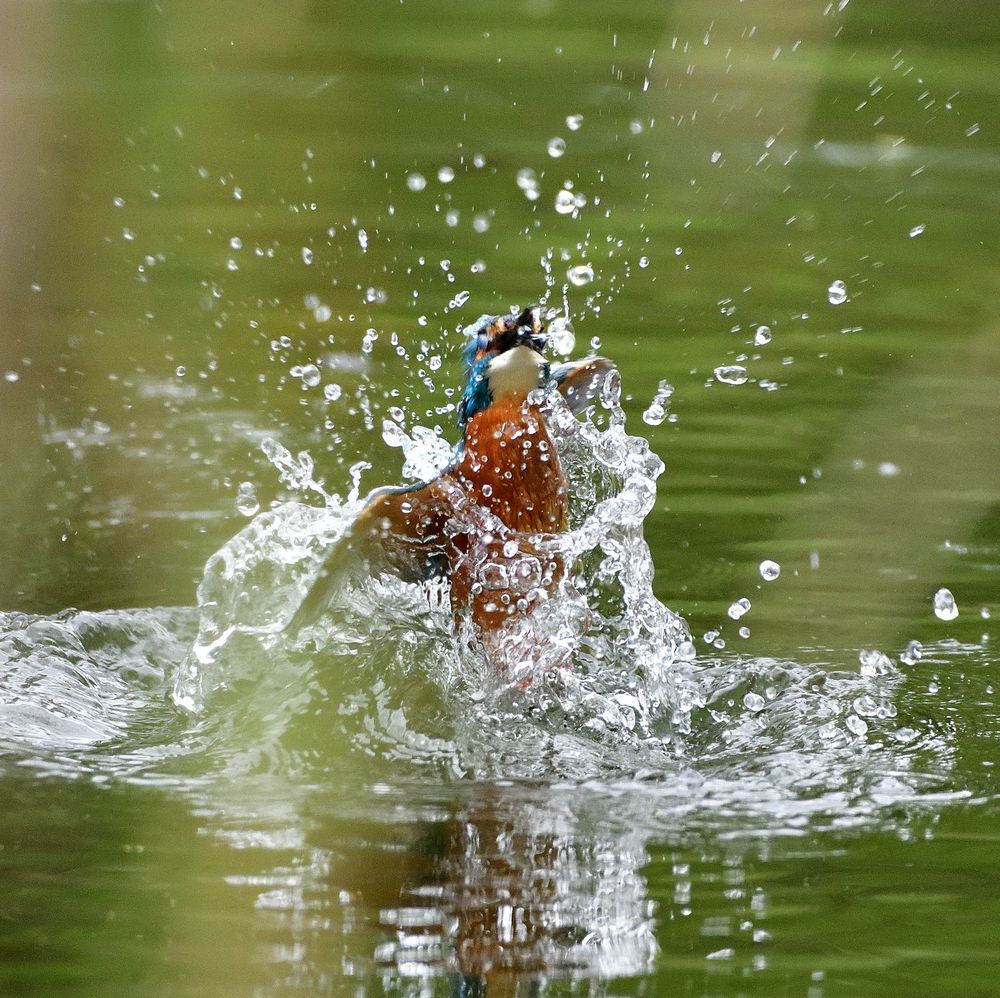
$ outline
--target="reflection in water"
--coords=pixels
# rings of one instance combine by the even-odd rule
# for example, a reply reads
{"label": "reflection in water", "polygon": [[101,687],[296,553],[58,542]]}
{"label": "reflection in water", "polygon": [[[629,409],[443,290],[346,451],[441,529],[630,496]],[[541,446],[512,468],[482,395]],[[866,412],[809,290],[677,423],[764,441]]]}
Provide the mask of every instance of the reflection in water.
{"label": "reflection in water", "polygon": [[[344,978],[355,978],[363,992],[408,995],[490,995],[609,994],[614,979],[704,960],[707,974],[767,974],[771,940],[794,934],[794,924],[769,905],[774,857],[835,855],[838,835],[884,830],[904,842],[924,839],[944,806],[989,787],[953,773],[957,731],[944,720],[961,700],[993,705],[977,719],[986,731],[997,728],[987,653],[972,646],[932,646],[906,671],[870,655],[861,674],[811,669],[788,662],[728,658],[676,668],[689,719],[669,758],[652,733],[613,753],[593,781],[567,779],[574,766],[608,751],[607,733],[590,726],[569,739],[561,710],[544,710],[545,689],[518,704],[521,728],[503,710],[503,694],[477,715],[471,701],[438,688],[437,706],[401,673],[381,670],[402,687],[354,700],[353,715],[326,658],[284,663],[272,656],[266,681],[213,696],[208,714],[185,723],[163,700],[184,646],[163,636],[193,628],[190,611],[137,611],[132,614],[72,614],[54,619],[10,615],[4,622],[3,649],[11,662],[29,643],[36,658],[4,674],[5,754],[37,771],[160,788],[187,802],[202,834],[168,841],[132,830],[128,849],[175,850],[181,903],[166,932],[185,959],[185,971],[227,987],[238,980],[262,995],[344,993]],[[199,928],[222,911],[236,938],[254,939],[250,960],[220,960],[216,936]],[[480,765],[492,751],[494,780],[456,779],[470,758]],[[513,782],[502,778],[502,767],[552,775]],[[906,710],[896,692],[904,682],[912,688]],[[31,717],[15,707],[20,701],[40,706]],[[783,905],[799,888],[783,885]],[[355,688],[362,672],[344,678]]]}
{"label": "reflection in water", "polygon": [[267,845],[279,851],[294,846],[296,858],[268,870],[246,868],[228,878],[235,886],[255,886],[257,912],[286,943],[270,955],[276,964],[289,964],[285,982],[295,980],[294,990],[323,992],[330,966],[342,958],[341,971],[362,979],[378,979],[392,994],[543,995],[552,993],[546,981],[592,981],[590,994],[606,994],[602,981],[650,972],[658,951],[654,930],[654,910],[641,869],[649,860],[644,841],[650,833],[649,814],[608,814],[614,800],[605,794],[495,787],[469,788],[458,807],[418,788],[383,793],[366,803],[345,806],[324,792],[301,804],[313,828],[306,843],[257,819],[245,825],[228,811],[216,828],[238,850]]}
{"label": "reflection in water", "polygon": [[398,905],[381,911],[381,921],[395,930],[396,939],[379,947],[376,959],[401,977],[424,977],[430,971],[457,973],[469,993],[510,994],[543,993],[517,990],[514,982],[523,977],[543,975],[606,978],[646,973],[657,952],[645,882],[636,870],[647,861],[641,834],[622,835],[608,831],[588,833],[569,806],[494,791],[451,816],[439,827],[440,843],[431,878],[403,884]]}

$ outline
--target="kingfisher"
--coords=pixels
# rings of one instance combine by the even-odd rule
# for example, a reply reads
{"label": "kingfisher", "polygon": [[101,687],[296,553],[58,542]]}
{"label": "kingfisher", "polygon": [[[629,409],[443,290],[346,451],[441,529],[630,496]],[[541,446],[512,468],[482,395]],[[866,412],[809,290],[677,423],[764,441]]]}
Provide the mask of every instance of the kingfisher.
{"label": "kingfisher", "polygon": [[332,549],[288,627],[293,634],[317,620],[355,551],[371,560],[380,560],[405,581],[418,582],[436,577],[449,579],[451,604],[457,623],[467,612],[482,636],[498,633],[510,619],[529,614],[555,590],[566,572],[553,539],[567,529],[568,485],[547,421],[552,402],[543,388],[557,389],[572,413],[582,413],[600,391],[614,364],[597,355],[552,366],[546,358],[547,333],[538,306],[505,315],[483,316],[466,330],[470,340],[464,351],[465,386],[458,405],[459,440],[450,463],[436,478],[411,485],[375,489],[367,498],[358,516]]}

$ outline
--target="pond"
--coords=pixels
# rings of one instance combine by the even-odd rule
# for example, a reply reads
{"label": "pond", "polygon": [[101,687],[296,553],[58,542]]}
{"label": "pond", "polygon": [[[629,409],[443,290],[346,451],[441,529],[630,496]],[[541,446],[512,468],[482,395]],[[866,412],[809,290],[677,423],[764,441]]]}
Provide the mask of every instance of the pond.
{"label": "pond", "polygon": [[[0,181],[0,394],[5,422],[0,540],[0,778],[6,803],[0,827],[0,991],[22,995],[499,995],[986,994],[995,991],[1000,896],[992,886],[1000,827],[997,777],[1000,582],[1000,140],[997,135],[999,7],[975,0],[956,11],[922,0],[638,0],[633,3],[374,0],[371,4],[42,3],[3,11]],[[444,589],[356,571],[306,636],[284,628],[325,551],[372,488],[421,478],[453,445],[465,328],[479,317],[538,302],[564,321],[559,351],[611,357],[620,373],[582,417],[557,416],[582,590],[544,618],[550,648],[571,647],[572,671],[543,661],[528,684],[498,674],[453,625]]]}

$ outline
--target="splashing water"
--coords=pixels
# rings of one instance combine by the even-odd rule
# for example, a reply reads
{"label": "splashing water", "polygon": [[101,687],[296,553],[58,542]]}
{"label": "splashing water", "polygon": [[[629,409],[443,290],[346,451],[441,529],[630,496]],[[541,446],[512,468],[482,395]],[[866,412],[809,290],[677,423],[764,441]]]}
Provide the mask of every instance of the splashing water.
{"label": "splashing water", "polygon": [[[562,586],[486,644],[464,620],[456,630],[446,583],[408,584],[360,561],[347,571],[322,620],[296,638],[285,629],[328,551],[358,515],[362,461],[352,467],[353,487],[346,499],[325,494],[309,457],[267,440],[263,448],[286,485],[323,499],[316,507],[299,501],[252,515],[253,488],[244,482],[236,500],[251,522],[207,562],[195,610],[138,610],[104,614],[8,615],[0,621],[0,695],[9,752],[42,769],[182,782],[217,786],[258,773],[281,780],[282,796],[304,786],[397,783],[435,787],[461,780],[526,780],[546,785],[594,779],[666,801],[666,814],[746,815],[762,822],[870,819],[892,806],[919,803],[947,783],[955,739],[896,715],[897,692],[908,682],[939,696],[939,682],[926,683],[941,653],[913,642],[897,653],[905,673],[882,651],[864,650],[857,662],[834,659],[823,669],[791,661],[728,654],[697,659],[686,625],[653,594],[654,567],[642,533],[664,467],[645,439],[628,433],[614,374],[586,418],[573,417],[557,394],[545,399],[552,433],[570,482],[569,528],[564,534],[532,537],[505,536],[475,551],[482,583],[530,594],[545,556],[572,566]],[[404,478],[426,479],[449,461],[449,447],[432,429],[408,424],[402,409],[387,409],[386,438],[402,451]],[[727,616],[737,628],[750,606],[745,596],[733,603]],[[779,565],[764,561],[763,580],[778,579]],[[180,713],[164,702],[169,689]]]}
{"label": "splashing water", "polygon": [[[718,799],[790,815],[845,812],[844,785],[855,788],[852,807],[864,811],[919,797],[934,779],[922,774],[928,757],[937,773],[949,766],[950,748],[896,722],[893,698],[905,676],[882,652],[862,652],[862,669],[826,670],[769,658],[696,660],[687,625],[653,593],[654,566],[642,532],[664,466],[644,438],[627,433],[616,374],[609,377],[597,406],[581,421],[553,396],[548,420],[570,483],[569,529],[564,533],[487,544],[479,553],[482,584],[531,589],[541,555],[556,556],[573,566],[562,586],[531,613],[514,618],[485,643],[464,619],[456,629],[445,582],[411,585],[360,562],[347,572],[323,619],[295,639],[284,630],[332,543],[342,536],[361,507],[356,493],[345,502],[331,496],[323,508],[294,503],[260,514],[208,562],[199,592],[200,631],[174,685],[174,701],[197,717],[221,719],[236,744],[229,764],[308,771],[310,780],[383,773],[387,762],[398,779],[636,779],[682,788],[687,807]],[[391,442],[401,448],[409,474],[434,474],[445,459],[442,439],[418,426],[408,433],[395,422]],[[742,598],[730,609],[733,620],[744,615],[750,602]],[[325,732],[322,752],[302,727]],[[287,474],[288,459],[276,449],[277,468]],[[765,562],[761,575],[777,577],[777,564]]]}
{"label": "splashing water", "polygon": [[648,425],[655,426],[660,425],[667,416],[669,401],[674,392],[674,388],[667,380],[661,380],[650,404],[643,413],[643,419]]}
{"label": "splashing water", "polygon": [[[285,669],[306,685],[318,662],[337,661],[346,687],[373,691],[364,705],[356,702],[358,724],[345,734],[356,747],[383,743],[383,748],[455,773],[533,776],[629,769],[671,757],[672,691],[671,668],[676,660],[694,654],[685,624],[653,596],[653,561],[642,535],[642,522],[652,507],[663,465],[644,439],[627,434],[616,375],[605,387],[598,410],[581,422],[553,394],[550,421],[571,486],[570,528],[565,534],[510,538],[499,548],[492,542],[469,557],[480,560],[481,583],[528,594],[538,585],[539,558],[557,558],[574,567],[559,590],[531,613],[514,617],[484,643],[465,621],[455,632],[444,584],[408,585],[391,576],[361,570],[346,581],[325,618],[310,631],[306,645],[283,632],[319,562],[356,516],[361,505],[328,497],[325,509],[293,503],[260,515],[209,561],[198,593],[201,621],[198,637],[176,683],[174,702],[197,713],[220,691],[265,683]],[[447,447],[433,432],[417,426],[409,436],[397,422],[386,420],[386,440],[404,450],[406,476],[425,477],[442,469]],[[316,492],[311,462],[269,441],[266,451],[285,480]],[[424,699],[438,701],[436,717],[413,713],[415,681]]]}

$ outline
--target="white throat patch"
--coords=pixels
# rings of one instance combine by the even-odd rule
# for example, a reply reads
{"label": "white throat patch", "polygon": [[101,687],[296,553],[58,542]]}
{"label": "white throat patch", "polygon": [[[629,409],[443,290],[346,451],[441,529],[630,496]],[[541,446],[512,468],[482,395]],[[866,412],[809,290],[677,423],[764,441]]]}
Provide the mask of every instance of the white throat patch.
{"label": "white throat patch", "polygon": [[546,362],[542,355],[527,346],[515,346],[490,361],[487,374],[489,387],[494,400],[510,395],[526,395],[542,385],[542,372]]}

